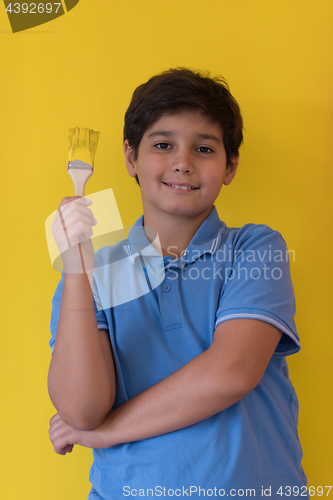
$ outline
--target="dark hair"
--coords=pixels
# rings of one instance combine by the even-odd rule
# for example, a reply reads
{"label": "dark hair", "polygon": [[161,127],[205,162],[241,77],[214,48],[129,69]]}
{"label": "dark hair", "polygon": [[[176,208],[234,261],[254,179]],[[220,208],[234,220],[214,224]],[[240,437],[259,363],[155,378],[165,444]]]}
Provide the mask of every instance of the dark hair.
{"label": "dark hair", "polygon": [[[125,119],[123,135],[124,141],[128,138],[129,146],[134,151],[133,158],[135,162],[138,158],[139,146],[142,138],[146,130],[163,115],[170,115],[185,111],[199,110],[213,122],[221,125],[223,132],[223,141],[226,153],[228,168],[233,166],[233,158],[239,154],[239,148],[243,140],[243,123],[239,105],[230,92],[227,82],[220,76],[210,78],[208,73],[204,75],[184,67],[170,68],[170,69],[150,78],[147,82],[137,87],[133,93],[131,102],[125,114]],[[138,184],[140,180],[136,177]]]}

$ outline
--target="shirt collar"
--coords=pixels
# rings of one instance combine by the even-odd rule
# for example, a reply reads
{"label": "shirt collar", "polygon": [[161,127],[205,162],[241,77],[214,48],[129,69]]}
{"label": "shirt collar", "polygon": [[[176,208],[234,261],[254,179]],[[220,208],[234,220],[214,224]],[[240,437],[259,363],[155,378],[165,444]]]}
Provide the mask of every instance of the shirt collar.
{"label": "shirt collar", "polygon": [[194,235],[188,246],[182,259],[187,263],[192,262],[196,260],[206,253],[215,254],[219,247],[222,235],[226,229],[226,225],[219,217],[215,205],[214,205],[212,210],[208,216],[203,222]]}
{"label": "shirt collar", "polygon": [[[123,245],[123,249],[127,254],[130,261],[134,264],[136,258],[142,255],[149,257],[157,257],[162,258],[161,253],[157,251],[147,237],[143,227],[144,219],[143,214],[136,222],[130,230],[128,235],[127,244]],[[157,233],[154,242],[158,248],[160,248],[159,241]]]}
{"label": "shirt collar", "polygon": [[[166,267],[184,267],[185,265],[198,259],[205,253],[215,254],[219,247],[222,235],[227,227],[225,223],[219,219],[215,204],[210,213],[195,233],[184,254],[181,258],[173,260],[167,262]],[[142,215],[129,232],[127,243],[123,247],[133,265],[136,258],[141,254],[151,257],[161,257],[161,255],[149,241],[145,233],[143,226],[144,217]],[[156,243],[159,247],[159,241],[157,237]]]}

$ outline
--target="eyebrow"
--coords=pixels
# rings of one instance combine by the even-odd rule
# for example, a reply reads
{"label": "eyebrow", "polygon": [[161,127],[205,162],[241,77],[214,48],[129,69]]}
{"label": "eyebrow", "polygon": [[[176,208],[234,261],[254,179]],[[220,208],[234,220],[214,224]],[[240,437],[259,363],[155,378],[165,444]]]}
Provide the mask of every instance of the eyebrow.
{"label": "eyebrow", "polygon": [[[176,135],[171,131],[155,131],[148,136],[148,138],[155,136],[159,136],[172,137]],[[216,142],[221,143],[221,141],[216,137],[212,135],[197,133],[196,136],[196,138],[203,140],[208,139],[210,139]]]}

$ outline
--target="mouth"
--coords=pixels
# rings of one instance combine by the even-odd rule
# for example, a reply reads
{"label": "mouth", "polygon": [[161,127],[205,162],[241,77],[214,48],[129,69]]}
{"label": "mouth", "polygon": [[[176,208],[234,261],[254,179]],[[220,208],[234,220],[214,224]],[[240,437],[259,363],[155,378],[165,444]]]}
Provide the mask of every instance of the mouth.
{"label": "mouth", "polygon": [[188,183],[171,182],[169,183],[162,181],[163,184],[170,187],[180,191],[190,191],[199,189],[200,188]]}

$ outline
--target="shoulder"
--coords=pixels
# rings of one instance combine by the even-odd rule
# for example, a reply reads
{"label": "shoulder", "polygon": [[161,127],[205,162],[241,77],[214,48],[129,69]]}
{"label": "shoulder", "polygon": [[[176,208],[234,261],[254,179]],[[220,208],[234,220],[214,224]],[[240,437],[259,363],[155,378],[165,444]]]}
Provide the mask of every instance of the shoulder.
{"label": "shoulder", "polygon": [[127,245],[127,240],[125,239],[118,242],[114,245],[108,246],[104,246],[97,250],[94,255],[95,259],[95,268],[109,264],[123,259],[129,256],[126,251]]}
{"label": "shoulder", "polygon": [[283,237],[279,231],[273,229],[267,225],[261,224],[248,223],[240,228],[231,228],[227,227],[224,233],[223,244],[231,245],[236,250],[241,249],[252,248],[269,247],[273,248],[286,249],[286,243]]}

